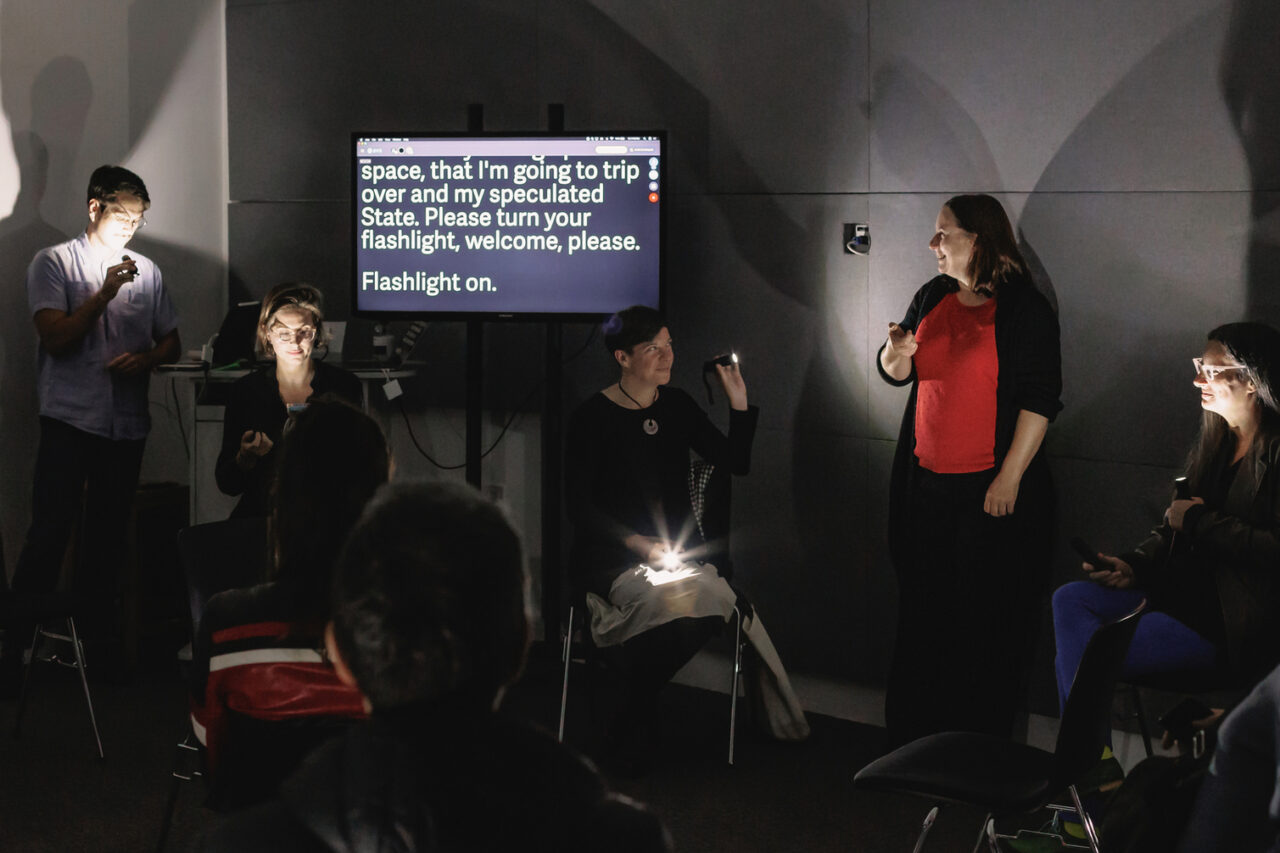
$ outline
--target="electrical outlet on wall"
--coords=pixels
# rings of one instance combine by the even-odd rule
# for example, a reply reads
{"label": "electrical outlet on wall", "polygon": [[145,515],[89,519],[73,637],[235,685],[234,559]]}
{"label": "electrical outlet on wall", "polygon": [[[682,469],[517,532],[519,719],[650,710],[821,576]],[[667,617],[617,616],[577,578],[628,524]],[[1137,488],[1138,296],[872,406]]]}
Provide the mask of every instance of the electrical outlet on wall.
{"label": "electrical outlet on wall", "polygon": [[870,248],[870,231],[869,224],[861,223],[845,223],[843,229],[843,245],[845,254],[851,254],[868,255]]}

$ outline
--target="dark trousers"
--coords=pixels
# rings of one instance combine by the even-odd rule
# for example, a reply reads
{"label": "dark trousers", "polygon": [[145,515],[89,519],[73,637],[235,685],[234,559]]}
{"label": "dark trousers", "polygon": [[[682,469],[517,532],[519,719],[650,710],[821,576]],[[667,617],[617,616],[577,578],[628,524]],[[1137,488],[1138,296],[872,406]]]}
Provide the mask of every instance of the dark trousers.
{"label": "dark trousers", "polygon": [[899,622],[886,699],[886,719],[891,741],[900,744],[937,731],[978,731],[1006,737],[1011,734],[1039,621],[1039,602],[1047,575],[1047,525],[1042,524],[1044,508],[1035,506],[1034,496],[1020,492],[1014,514],[997,519],[983,512],[984,496],[995,472],[941,475],[920,469],[911,503],[911,535],[906,564],[898,567]]}
{"label": "dark trousers", "polygon": [[[145,440],[113,440],[85,432],[56,419],[40,417],[41,434],[34,475],[32,521],[15,570],[11,588],[20,613],[22,598],[55,592],[66,550],[78,519],[81,523],[81,545],[72,580],[72,592],[94,604],[86,624],[86,633],[102,635],[112,628],[119,577],[128,551],[130,514],[140,471]],[[30,641],[31,624],[19,617],[11,630],[24,644]]]}

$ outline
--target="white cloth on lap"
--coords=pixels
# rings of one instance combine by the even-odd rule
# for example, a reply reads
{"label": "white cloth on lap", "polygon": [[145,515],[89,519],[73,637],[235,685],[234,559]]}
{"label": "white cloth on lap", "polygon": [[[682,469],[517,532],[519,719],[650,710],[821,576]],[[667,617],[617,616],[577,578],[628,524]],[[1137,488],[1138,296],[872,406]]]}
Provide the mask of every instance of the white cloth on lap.
{"label": "white cloth on lap", "polygon": [[[727,621],[734,611],[738,595],[712,564],[688,562],[671,569],[657,569],[641,564],[620,574],[611,585],[608,601],[593,593],[586,593],[587,604],[591,614],[590,632],[598,647],[617,645],[646,631],[679,618],[717,616]],[[743,630],[764,667],[752,667],[753,680],[748,688],[752,693],[753,704],[761,711],[764,725],[773,736],[781,740],[796,741],[808,738],[809,726],[777,652],[757,613],[743,620]]]}

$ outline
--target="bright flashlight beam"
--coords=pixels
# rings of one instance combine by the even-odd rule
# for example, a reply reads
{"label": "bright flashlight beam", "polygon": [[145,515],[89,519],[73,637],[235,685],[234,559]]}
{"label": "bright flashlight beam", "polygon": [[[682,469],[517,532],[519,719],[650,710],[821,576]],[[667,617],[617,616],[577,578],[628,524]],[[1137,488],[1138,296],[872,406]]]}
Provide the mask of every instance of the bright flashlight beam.
{"label": "bright flashlight beam", "polygon": [[663,568],[668,570],[678,568],[683,562],[681,554],[676,551],[672,550],[664,553],[661,560]]}
{"label": "bright flashlight beam", "polygon": [[689,578],[695,576],[698,571],[696,566],[689,565],[681,568],[655,570],[645,567],[645,579],[652,586],[660,586]]}

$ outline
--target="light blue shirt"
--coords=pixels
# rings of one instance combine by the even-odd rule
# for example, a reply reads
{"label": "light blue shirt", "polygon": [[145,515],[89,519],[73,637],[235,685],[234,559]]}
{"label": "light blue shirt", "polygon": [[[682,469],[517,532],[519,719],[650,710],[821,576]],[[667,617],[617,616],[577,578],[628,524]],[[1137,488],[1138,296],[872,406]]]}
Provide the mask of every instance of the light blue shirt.
{"label": "light blue shirt", "polygon": [[95,248],[83,233],[77,238],[39,251],[28,268],[27,289],[31,316],[43,309],[54,309],[71,314],[100,289],[107,268],[121,262],[126,253],[136,262],[138,273],[135,280],[122,286],[105,311],[96,318],[81,342],[65,355],[55,356],[38,347],[38,392],[41,415],[60,420],[80,430],[116,440],[145,439],[150,427],[148,387],[150,375],[121,376],[108,371],[105,365],[120,354],[150,351],[157,340],[177,328],[177,317],[155,264],[130,248],[114,252]]}

